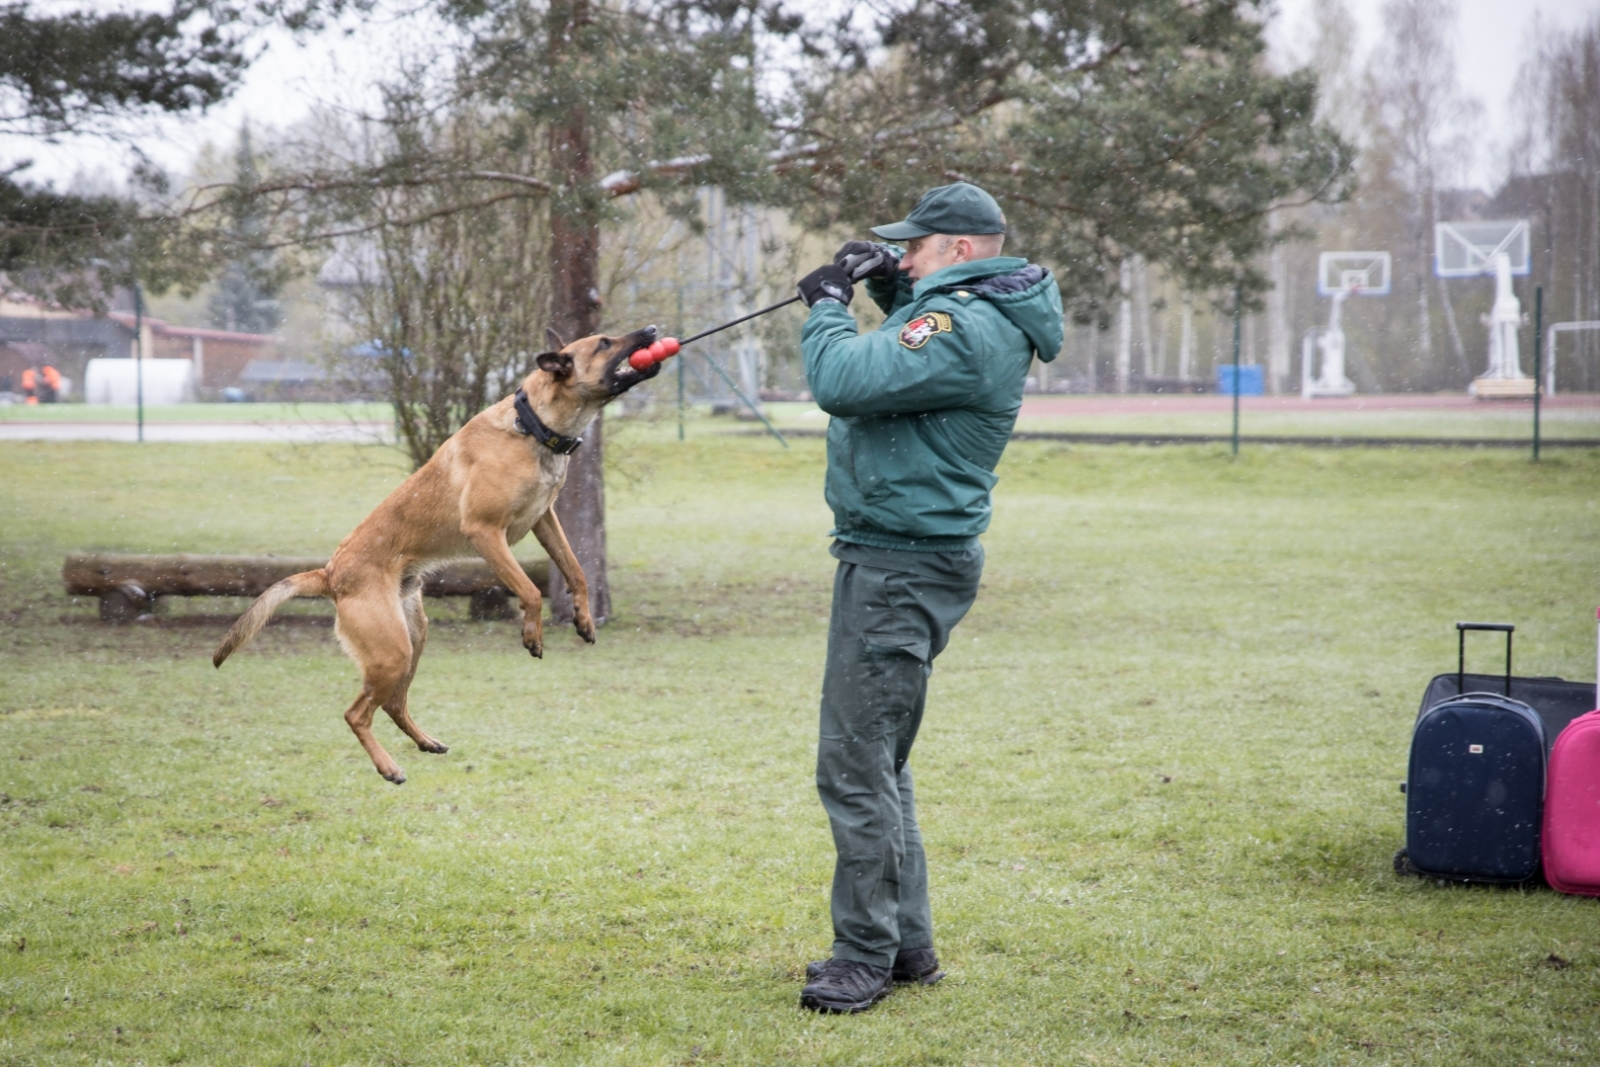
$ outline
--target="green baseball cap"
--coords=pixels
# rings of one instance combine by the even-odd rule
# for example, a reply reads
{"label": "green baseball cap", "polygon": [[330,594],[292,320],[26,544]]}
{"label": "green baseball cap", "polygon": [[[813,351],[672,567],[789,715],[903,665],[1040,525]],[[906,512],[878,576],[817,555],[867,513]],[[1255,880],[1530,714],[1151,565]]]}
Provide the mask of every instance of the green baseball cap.
{"label": "green baseball cap", "polygon": [[909,240],[935,233],[953,235],[1005,234],[1006,228],[1005,217],[996,200],[982,189],[965,181],[931,189],[923,195],[904,221],[872,227],[871,232],[884,239],[894,241]]}

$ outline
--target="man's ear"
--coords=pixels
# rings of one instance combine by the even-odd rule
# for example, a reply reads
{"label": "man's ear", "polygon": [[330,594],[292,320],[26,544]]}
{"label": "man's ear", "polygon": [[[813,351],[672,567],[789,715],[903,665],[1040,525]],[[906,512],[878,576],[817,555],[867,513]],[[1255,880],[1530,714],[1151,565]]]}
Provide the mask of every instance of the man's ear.
{"label": "man's ear", "polygon": [[571,376],[574,364],[571,356],[560,352],[544,352],[535,357],[536,366],[558,380],[563,380]]}
{"label": "man's ear", "polygon": [[567,343],[553,328],[547,326],[546,331],[547,342],[553,349],[558,350],[566,347]]}

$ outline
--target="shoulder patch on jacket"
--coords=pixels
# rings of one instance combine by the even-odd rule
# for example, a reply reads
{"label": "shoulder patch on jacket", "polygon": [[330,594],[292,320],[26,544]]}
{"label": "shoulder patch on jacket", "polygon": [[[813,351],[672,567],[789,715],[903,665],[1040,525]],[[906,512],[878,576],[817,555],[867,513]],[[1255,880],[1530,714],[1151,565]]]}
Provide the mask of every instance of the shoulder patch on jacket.
{"label": "shoulder patch on jacket", "polygon": [[950,315],[943,312],[927,312],[907,322],[902,328],[899,334],[899,341],[902,346],[915,350],[921,348],[933,337],[938,334],[952,331],[953,323]]}

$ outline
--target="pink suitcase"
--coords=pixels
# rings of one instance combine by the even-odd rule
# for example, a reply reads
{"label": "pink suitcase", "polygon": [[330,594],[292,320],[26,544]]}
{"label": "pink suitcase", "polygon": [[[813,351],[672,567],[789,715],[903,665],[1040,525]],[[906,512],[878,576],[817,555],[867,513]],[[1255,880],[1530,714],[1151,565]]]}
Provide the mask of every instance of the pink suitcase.
{"label": "pink suitcase", "polygon": [[1600,709],[1575,718],[1559,735],[1549,755],[1542,839],[1542,859],[1545,878],[1552,888],[1564,893],[1600,897]]}

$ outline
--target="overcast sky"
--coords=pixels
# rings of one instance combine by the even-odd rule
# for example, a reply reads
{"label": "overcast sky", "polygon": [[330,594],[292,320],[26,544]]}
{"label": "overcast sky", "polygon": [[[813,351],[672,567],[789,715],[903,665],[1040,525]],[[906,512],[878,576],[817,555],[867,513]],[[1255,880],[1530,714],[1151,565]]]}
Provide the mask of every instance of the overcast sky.
{"label": "overcast sky", "polygon": [[[145,122],[139,141],[144,151],[169,172],[185,176],[204,143],[228,147],[241,123],[247,119],[255,126],[284,127],[305,116],[318,99],[356,105],[371,103],[368,87],[392,65],[394,58],[437,36],[438,30],[412,20],[356,23],[299,43],[282,34],[265,35],[256,43],[266,49],[232,99],[201,117]],[[1506,141],[1510,132],[1507,101],[1536,13],[1549,28],[1574,28],[1600,9],[1600,0],[1459,0],[1458,66],[1462,87],[1486,105],[1486,147]],[[51,146],[16,138],[0,139],[0,159],[34,158],[31,177],[69,183],[82,171],[114,180],[126,170],[126,152],[101,143],[85,142]],[[1293,49],[1305,31],[1312,0],[1277,0],[1279,7],[1270,38]],[[1345,0],[1362,30],[1364,51],[1380,40],[1382,0]],[[1494,163],[1499,154],[1491,148],[1481,153],[1474,183],[1488,187],[1496,178]],[[66,0],[45,0],[41,7],[67,9],[85,6],[120,9],[125,3],[103,1],[85,5]]]}

